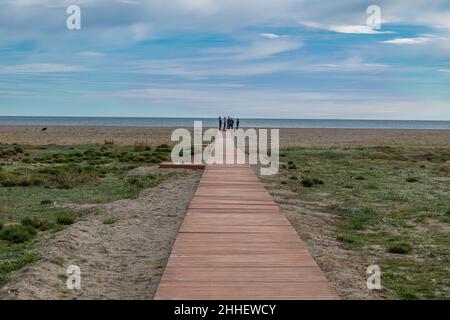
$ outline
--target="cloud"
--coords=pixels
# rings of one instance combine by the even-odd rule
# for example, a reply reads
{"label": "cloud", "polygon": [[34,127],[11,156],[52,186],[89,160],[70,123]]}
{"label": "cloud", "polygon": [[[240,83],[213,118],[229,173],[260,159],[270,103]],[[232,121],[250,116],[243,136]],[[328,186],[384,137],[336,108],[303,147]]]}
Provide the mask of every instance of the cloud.
{"label": "cloud", "polygon": [[440,69],[437,71],[444,73],[449,73],[450,75],[450,69]]}
{"label": "cloud", "polygon": [[258,35],[264,38],[271,39],[276,39],[284,37],[288,37],[289,36],[275,34],[273,33],[261,33]]}
{"label": "cloud", "polygon": [[300,24],[310,28],[326,30],[338,33],[353,34],[383,34],[394,33],[391,31],[381,31],[371,28],[366,25],[330,25],[322,24],[314,22],[300,22]]}
{"label": "cloud", "polygon": [[21,64],[23,65],[0,66],[0,74],[37,74],[60,73],[66,73],[83,72],[91,70],[82,66],[71,65],[61,64]]}
{"label": "cloud", "polygon": [[328,30],[333,31],[338,33],[357,34],[382,34],[393,33],[390,31],[380,31],[369,27],[365,25],[336,25],[334,26],[330,26],[329,25]]}
{"label": "cloud", "polygon": [[89,57],[98,57],[105,56],[105,54],[100,52],[94,51],[84,51],[77,53],[82,56]]}
{"label": "cloud", "polygon": [[414,117],[421,119],[437,116],[447,109],[447,103],[440,101],[426,101],[431,109],[423,109],[423,102],[398,96],[391,95],[377,91],[331,91],[323,92],[315,91],[265,90],[238,88],[233,90],[209,88],[205,90],[188,86],[178,86],[176,87],[157,87],[110,92],[96,93],[96,96],[130,100],[134,103],[142,103],[150,108],[154,106],[176,107],[181,105],[189,110],[189,114],[201,114],[205,116],[215,116],[219,112],[225,110],[232,114],[237,114],[242,117],[256,117],[295,118],[313,117],[318,116],[332,118],[351,118],[402,119]]}
{"label": "cloud", "polygon": [[[243,28],[256,26],[281,25],[290,27],[298,25],[297,21],[311,21],[302,24],[338,33],[351,34],[372,34],[389,33],[382,30],[374,30],[366,26],[365,22],[368,16],[366,12],[367,4],[357,0],[341,0],[324,5],[314,0],[248,0],[244,1],[232,0],[148,0],[144,1],[130,0],[78,0],[77,4],[81,6],[83,21],[83,36],[88,33],[93,42],[108,42],[128,44],[133,41],[137,42],[179,32],[219,32],[223,34],[234,34]],[[32,38],[36,40],[54,38],[67,32],[64,28],[66,16],[63,10],[72,1],[68,0],[3,0],[0,15],[0,38],[4,41],[18,41]],[[395,21],[403,24],[445,28],[450,32],[450,7],[447,0],[434,0],[432,5],[422,0],[412,0],[405,2],[398,0],[379,0],[378,3],[382,10],[382,21]],[[265,33],[267,38],[277,37],[277,33]]]}
{"label": "cloud", "polygon": [[413,38],[399,38],[383,41],[381,42],[391,44],[400,45],[407,44],[405,45],[418,44],[424,44],[430,42],[432,39],[428,37],[417,37]]}
{"label": "cloud", "polygon": [[256,59],[247,59],[235,60],[233,57],[227,60],[220,55],[214,59],[210,56],[207,60],[197,59],[167,59],[145,60],[135,61],[125,65],[116,72],[130,73],[141,73],[151,75],[160,75],[178,77],[196,80],[211,78],[234,77],[243,78],[257,76],[283,73],[288,74],[331,73],[373,73],[392,70],[393,69],[391,65],[366,61],[362,58],[358,57],[352,57],[342,60],[335,60],[324,63],[316,63],[312,61],[307,62],[300,59],[288,59],[285,61],[268,61]]}
{"label": "cloud", "polygon": [[232,57],[232,59],[237,60],[251,60],[260,59],[268,57],[290,51],[296,50],[302,47],[303,43],[297,40],[284,39],[279,37],[277,38],[273,38],[269,40],[259,41],[255,41],[249,46],[241,49],[239,53]]}
{"label": "cloud", "polygon": [[384,71],[390,69],[391,67],[390,65],[377,63],[371,63],[365,62],[358,58],[351,58],[346,60],[332,63],[311,65],[311,69],[317,71],[324,71],[347,72],[356,72],[377,71]]}

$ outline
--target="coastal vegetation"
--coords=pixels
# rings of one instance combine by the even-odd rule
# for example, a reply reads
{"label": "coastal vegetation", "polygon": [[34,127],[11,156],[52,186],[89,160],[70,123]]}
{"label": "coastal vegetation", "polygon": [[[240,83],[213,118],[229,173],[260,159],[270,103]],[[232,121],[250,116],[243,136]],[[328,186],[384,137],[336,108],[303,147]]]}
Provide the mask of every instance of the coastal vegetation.
{"label": "coastal vegetation", "polygon": [[[0,285],[4,283],[11,272],[37,260],[39,257],[35,250],[37,244],[91,213],[88,209],[82,212],[71,210],[66,204],[86,204],[105,203],[117,200],[136,197],[141,190],[155,186],[170,174],[152,173],[141,176],[128,176],[126,172],[137,167],[155,165],[168,159],[171,146],[165,145],[150,146],[146,143],[138,142],[133,146],[115,146],[113,141],[105,141],[105,145],[84,145],[68,146],[48,145],[44,146],[10,145],[0,144]],[[111,224],[116,221],[110,219],[104,224]]]}
{"label": "coastal vegetation", "polygon": [[381,293],[385,298],[404,299],[427,299],[448,298],[450,294],[450,178],[448,168],[450,164],[450,148],[435,147],[431,148],[404,146],[380,146],[362,147],[289,147],[280,151],[282,167],[279,175],[266,179],[293,191],[296,198],[315,210],[328,213],[334,217],[334,235],[345,249],[354,251],[366,256],[380,266],[382,273],[382,284],[386,289]]}

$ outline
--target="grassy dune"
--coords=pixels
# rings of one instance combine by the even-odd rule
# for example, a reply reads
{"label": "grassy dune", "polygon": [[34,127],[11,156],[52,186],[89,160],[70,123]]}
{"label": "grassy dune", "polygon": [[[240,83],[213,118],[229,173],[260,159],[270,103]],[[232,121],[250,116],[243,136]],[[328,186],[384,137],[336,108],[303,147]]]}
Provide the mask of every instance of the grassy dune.
{"label": "grassy dune", "polygon": [[54,205],[54,203],[102,203],[134,197],[143,189],[155,186],[168,175],[150,174],[145,176],[127,177],[126,172],[141,165],[156,164],[169,158],[170,147],[166,145],[152,147],[144,142],[138,142],[134,146],[118,147],[107,141],[102,145],[68,146],[34,146],[0,145],[0,286],[12,272],[40,258],[33,250],[38,242],[80,219],[90,212],[78,213]]}
{"label": "grassy dune", "polygon": [[320,203],[319,208],[337,216],[335,230],[336,238],[350,250],[360,251],[374,257],[382,271],[382,283],[387,289],[386,298],[406,299],[425,298],[450,298],[450,150],[446,148],[424,148],[379,146],[368,148],[331,148],[297,147],[287,148],[281,152],[282,169],[280,175],[275,178],[276,182],[289,187],[297,192],[299,198]]}

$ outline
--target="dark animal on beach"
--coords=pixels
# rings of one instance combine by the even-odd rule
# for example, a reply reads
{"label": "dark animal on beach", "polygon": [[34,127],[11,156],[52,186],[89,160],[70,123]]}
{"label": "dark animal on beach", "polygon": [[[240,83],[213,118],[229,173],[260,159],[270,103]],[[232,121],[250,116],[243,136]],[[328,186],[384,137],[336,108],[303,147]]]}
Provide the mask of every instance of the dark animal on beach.
{"label": "dark animal on beach", "polygon": [[41,132],[47,131],[47,128],[42,128]]}

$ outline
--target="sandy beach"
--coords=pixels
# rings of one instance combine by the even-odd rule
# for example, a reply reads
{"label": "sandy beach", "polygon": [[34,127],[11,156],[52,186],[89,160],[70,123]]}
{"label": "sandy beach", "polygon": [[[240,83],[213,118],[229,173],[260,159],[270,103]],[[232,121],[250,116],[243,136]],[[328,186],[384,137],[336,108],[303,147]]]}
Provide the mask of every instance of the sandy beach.
{"label": "sandy beach", "polygon": [[[169,147],[155,145],[169,144],[173,128],[139,127],[59,127],[0,126],[0,137],[6,167],[24,168],[26,175],[9,176],[4,173],[4,185],[0,194],[6,201],[0,208],[4,218],[4,225],[9,227],[21,222],[21,217],[29,215],[30,208],[39,208],[37,215],[50,218],[54,209],[83,214],[76,222],[49,238],[49,231],[39,233],[35,251],[41,258],[26,263],[8,276],[0,288],[0,299],[153,299],[177,234],[203,171],[176,171],[152,186],[143,184],[136,196],[126,195],[124,185],[137,186],[150,177],[168,173],[157,166],[170,151]],[[430,247],[416,246],[411,254],[405,252],[402,258],[390,251],[401,233],[412,243],[420,243],[424,237],[436,242],[434,254],[441,254],[446,242],[440,242],[448,233],[448,168],[450,140],[450,130],[334,129],[280,129],[280,146],[284,149],[279,173],[275,176],[260,178],[332,285],[342,299],[403,299],[402,291],[418,298],[448,297],[448,289],[425,285],[425,295],[403,283],[400,290],[393,283],[377,293],[366,289],[366,266],[382,262],[386,272],[396,272],[397,264],[384,259],[394,258],[402,262],[417,256],[426,266],[442,270],[446,255],[439,259],[429,258]],[[39,176],[44,184],[33,186],[26,183],[37,171],[47,167],[68,170],[74,166],[92,169],[92,180],[76,179],[69,171],[58,174],[73,182],[64,195],[51,176]],[[65,268],[70,264],[77,264],[83,271],[83,290],[78,293],[65,289]],[[428,202],[435,206],[423,210],[421,198],[434,197]],[[429,275],[445,283],[449,279],[444,273]],[[142,151],[133,144],[143,141],[152,147]],[[307,186],[308,177],[317,178],[318,185]],[[96,176],[95,170],[105,170],[109,174]],[[411,191],[404,193],[404,183],[408,183]],[[367,215],[383,218],[372,222]],[[50,206],[41,205],[43,200],[52,201]],[[349,198],[353,201],[348,209],[345,205]],[[408,208],[409,215],[397,215]],[[13,177],[19,179],[12,189]],[[417,277],[423,275],[404,269]],[[378,242],[365,236],[370,233]],[[11,195],[14,190],[21,191],[15,196]],[[344,229],[341,225],[358,227]]]}
{"label": "sandy beach", "polygon": [[[46,145],[50,144],[63,145],[94,144],[104,144],[106,140],[113,140],[115,145],[132,145],[137,141],[145,140],[150,144],[170,143],[171,132],[176,128],[138,127],[86,127],[70,126],[62,127],[58,126],[48,127],[46,131],[41,131],[43,127],[21,126],[0,126],[0,142],[9,144],[13,143],[31,145]],[[392,145],[441,146],[450,146],[450,130],[412,130],[390,129],[280,129],[280,146],[296,146],[300,145],[311,146],[315,145],[319,146]]]}

